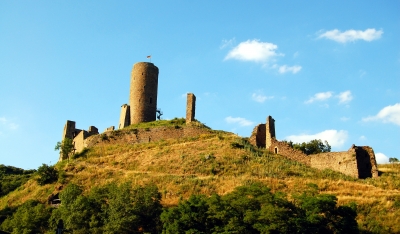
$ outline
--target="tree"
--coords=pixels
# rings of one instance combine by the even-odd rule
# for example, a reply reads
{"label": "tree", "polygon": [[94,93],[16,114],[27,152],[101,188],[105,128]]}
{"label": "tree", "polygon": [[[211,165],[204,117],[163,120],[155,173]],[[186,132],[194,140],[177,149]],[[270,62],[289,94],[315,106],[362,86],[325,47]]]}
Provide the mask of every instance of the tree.
{"label": "tree", "polygon": [[332,195],[322,194],[318,194],[318,187],[314,185],[311,193],[303,193],[302,195],[292,196],[295,201],[289,201],[284,193],[272,193],[268,187],[259,183],[255,183],[248,186],[237,187],[233,192],[222,196],[215,194],[208,198],[203,195],[192,195],[189,200],[180,202],[177,207],[168,208],[164,210],[161,216],[163,224],[163,233],[167,234],[172,233],[184,234],[191,233],[241,233],[245,234],[274,233],[358,233],[355,208],[344,206],[337,206],[336,197]]}
{"label": "tree", "polygon": [[133,188],[131,187],[131,183],[127,182],[118,186],[115,184],[110,184],[108,199],[107,215],[104,228],[107,233],[133,233],[141,231],[142,232],[157,233],[157,231],[160,227],[160,215],[162,211],[162,207],[160,202],[161,198],[161,195],[155,185],[149,185],[144,187],[140,186]]}
{"label": "tree", "polygon": [[60,220],[62,220],[65,228],[73,233],[149,233],[159,233],[161,226],[160,215],[162,211],[162,207],[160,203],[161,195],[155,185],[132,187],[131,183],[127,182],[118,186],[116,183],[111,183],[105,186],[93,188],[88,195],[84,195],[82,189],[78,186],[74,184],[68,184],[60,194],[61,206],[53,212],[50,222],[51,229],[55,229]]}
{"label": "tree", "polygon": [[61,142],[57,142],[56,146],[55,147],[56,152],[58,150],[60,151],[61,157],[62,160],[69,159],[71,155],[74,151],[75,150],[73,140],[69,138],[63,138],[65,139]]}
{"label": "tree", "polygon": [[43,185],[54,182],[55,181],[58,179],[58,173],[55,169],[54,166],[49,166],[46,164],[41,164],[43,165],[39,167],[37,171],[38,177],[37,179],[36,179],[39,185]]}
{"label": "tree", "polygon": [[301,150],[301,151],[307,155],[314,154],[322,153],[331,151],[331,147],[327,141],[326,140],[323,142],[319,139],[315,139],[308,142],[299,143],[295,143],[289,142],[288,144],[295,149]]}
{"label": "tree", "polygon": [[161,216],[161,219],[164,224],[164,229],[163,233],[168,234],[203,233],[211,233],[211,228],[213,227],[211,219],[208,216],[209,205],[207,203],[207,198],[203,195],[193,195],[186,201],[181,201],[178,206],[168,209],[164,210]]}
{"label": "tree", "polygon": [[1,225],[1,229],[15,233],[28,234],[45,233],[48,226],[48,220],[50,216],[49,208],[47,208],[42,204],[37,201],[29,200],[19,207],[13,215],[8,217]]}
{"label": "tree", "polygon": [[36,171],[37,170],[26,170],[19,168],[18,168],[11,166],[6,166],[2,164],[0,164],[0,197],[9,193],[10,192],[14,190],[26,182]]}
{"label": "tree", "polygon": [[389,162],[392,163],[398,163],[399,161],[399,159],[395,158],[389,158]]}

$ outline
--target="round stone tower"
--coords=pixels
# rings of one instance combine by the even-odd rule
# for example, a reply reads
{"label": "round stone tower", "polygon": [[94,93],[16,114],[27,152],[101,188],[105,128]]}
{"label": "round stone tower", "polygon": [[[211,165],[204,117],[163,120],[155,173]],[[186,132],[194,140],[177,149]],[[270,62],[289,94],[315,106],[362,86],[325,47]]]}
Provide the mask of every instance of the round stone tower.
{"label": "round stone tower", "polygon": [[140,62],[135,64],[134,65],[131,73],[130,96],[129,100],[130,110],[130,124],[135,124],[143,122],[156,121],[157,100],[158,80],[159,69],[153,63],[145,62]]}

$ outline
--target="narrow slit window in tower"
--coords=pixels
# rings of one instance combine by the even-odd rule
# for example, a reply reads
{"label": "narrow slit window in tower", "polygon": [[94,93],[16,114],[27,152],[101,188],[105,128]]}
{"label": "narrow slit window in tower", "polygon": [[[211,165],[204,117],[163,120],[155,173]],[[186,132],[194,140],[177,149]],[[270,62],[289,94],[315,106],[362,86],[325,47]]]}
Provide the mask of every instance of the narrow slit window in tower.
{"label": "narrow slit window in tower", "polygon": [[150,97],[150,105],[152,102],[152,97]]}
{"label": "narrow slit window in tower", "polygon": [[275,148],[275,154],[279,153],[278,152],[278,148],[276,146]]}

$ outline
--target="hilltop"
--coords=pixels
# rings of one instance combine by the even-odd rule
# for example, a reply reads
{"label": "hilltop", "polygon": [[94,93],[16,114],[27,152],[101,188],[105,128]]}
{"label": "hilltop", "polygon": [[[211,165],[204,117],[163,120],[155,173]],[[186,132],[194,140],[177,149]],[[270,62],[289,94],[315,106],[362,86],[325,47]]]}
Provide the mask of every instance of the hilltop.
{"label": "hilltop", "polygon": [[[283,192],[287,194],[299,194],[306,190],[311,183],[317,185],[319,193],[335,195],[338,199],[338,204],[343,205],[353,202],[357,203],[357,221],[361,230],[377,233],[400,232],[400,194],[399,165],[379,165],[379,178],[358,179],[330,170],[319,170],[250,144],[247,138],[243,138],[229,132],[213,130],[198,122],[186,125],[184,119],[176,119],[169,121],[157,121],[137,124],[115,131],[111,131],[90,137],[89,147],[68,159],[54,165],[60,175],[57,182],[40,186],[33,177],[17,189],[0,198],[0,209],[18,206],[31,198],[47,204],[49,196],[56,196],[69,183],[80,185],[87,194],[92,188],[105,185],[111,182],[123,183],[130,182],[134,185],[142,185],[155,184],[162,195],[161,203],[165,207],[176,206],[181,199],[187,199],[193,194],[202,194],[209,196],[214,193],[223,195],[233,191],[236,187],[257,182],[267,185],[274,192]],[[152,137],[146,137],[150,132]],[[157,137],[157,135],[170,137]]]}

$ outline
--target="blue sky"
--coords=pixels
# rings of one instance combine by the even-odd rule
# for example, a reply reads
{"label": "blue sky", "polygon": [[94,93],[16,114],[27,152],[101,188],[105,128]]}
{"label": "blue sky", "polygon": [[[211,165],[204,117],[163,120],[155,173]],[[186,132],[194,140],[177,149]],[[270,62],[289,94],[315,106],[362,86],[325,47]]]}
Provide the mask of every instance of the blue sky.
{"label": "blue sky", "polygon": [[229,131],[249,137],[255,125],[265,122],[269,114],[275,119],[277,138],[301,142],[317,138],[328,140],[334,151],[346,151],[352,144],[372,146],[380,163],[391,157],[400,157],[400,1],[309,1],[305,2],[295,1],[72,1],[0,1],[0,163],[25,168],[36,168],[43,163],[54,164],[59,157],[54,147],[61,137],[66,120],[76,121],[77,128],[86,129],[93,124],[102,132],[109,126],[118,126],[121,105],[128,102],[129,94],[130,72],[134,63],[148,60],[145,56],[152,55],[151,61],[160,69],[159,78],[158,106],[164,113],[165,119],[185,116],[186,92],[193,92],[197,97],[196,118],[214,129]]}

